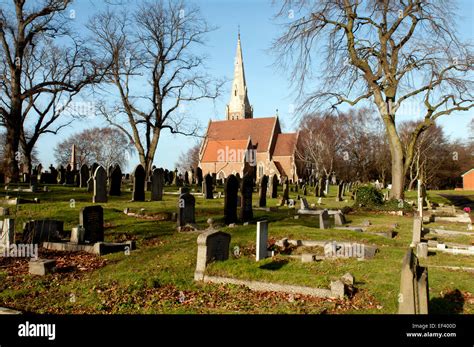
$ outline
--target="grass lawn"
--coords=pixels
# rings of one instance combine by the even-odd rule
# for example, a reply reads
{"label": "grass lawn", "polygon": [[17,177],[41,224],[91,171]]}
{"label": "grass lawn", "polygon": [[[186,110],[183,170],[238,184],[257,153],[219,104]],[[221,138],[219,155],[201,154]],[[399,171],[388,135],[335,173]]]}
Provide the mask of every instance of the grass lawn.
{"label": "grass lawn", "polygon": [[[378,212],[356,211],[346,216],[349,225],[361,225],[363,221],[370,220],[372,231],[389,230],[395,223],[397,235],[393,240],[370,234],[332,229],[319,230],[317,217],[304,216],[294,219],[295,210],[283,206],[273,213],[254,209],[255,221],[266,219],[270,221],[268,238],[277,240],[286,237],[293,239],[353,241],[377,246],[380,250],[373,259],[361,261],[354,259],[327,260],[308,264],[284,255],[279,255],[256,263],[254,257],[256,224],[252,223],[231,228],[223,226],[223,199],[206,200],[196,194],[196,223],[201,230],[207,228],[207,218],[212,217],[221,230],[232,234],[230,260],[209,264],[207,272],[211,274],[245,279],[328,288],[330,281],[350,272],[355,276],[357,292],[352,299],[336,300],[272,293],[253,292],[244,287],[198,283],[193,280],[197,248],[196,243],[197,233],[177,233],[174,222],[146,220],[127,216],[122,211],[127,207],[138,210],[144,208],[146,212],[175,212],[177,207],[176,187],[167,187],[163,202],[130,202],[131,194],[127,187],[121,197],[109,197],[109,203],[103,203],[106,241],[136,240],[138,249],[128,254],[119,253],[100,257],[84,254],[60,254],[42,253],[63,261],[68,267],[57,273],[42,277],[27,275],[27,260],[11,259],[0,259],[0,306],[38,313],[324,313],[397,313],[402,258],[411,242],[412,217]],[[57,219],[65,221],[65,230],[69,230],[78,224],[80,208],[91,205],[91,195],[84,189],[50,185],[50,192],[25,193],[9,192],[10,197],[40,198],[41,204],[20,204],[17,209],[10,206],[17,232],[21,230],[23,223],[32,219]],[[430,308],[433,313],[474,313],[474,274],[434,267],[429,269]],[[421,265],[474,267],[474,257],[436,253],[429,256]],[[336,187],[331,186],[329,197],[322,199],[322,208],[340,208],[354,204],[352,200],[335,202]],[[472,196],[461,191],[429,191],[430,201],[448,203],[437,193]],[[438,235],[438,240],[473,244],[473,239],[469,235],[445,239]],[[231,253],[235,246],[239,246],[242,254],[237,258]],[[267,199],[267,206],[277,206],[277,199]],[[317,198],[307,194],[308,202],[317,204]],[[415,192],[408,192],[408,199],[413,199]],[[290,197],[296,198],[297,193],[290,193]],[[252,200],[257,202],[257,193]]]}

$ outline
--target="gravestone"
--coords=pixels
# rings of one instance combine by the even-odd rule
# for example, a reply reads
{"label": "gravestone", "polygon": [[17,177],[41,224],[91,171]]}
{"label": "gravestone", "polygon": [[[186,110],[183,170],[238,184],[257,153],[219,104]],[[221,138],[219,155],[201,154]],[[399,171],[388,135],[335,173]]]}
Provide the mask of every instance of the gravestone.
{"label": "gravestone", "polygon": [[94,185],[94,181],[92,177],[88,177],[90,178],[87,181],[87,192],[92,193],[94,188],[93,189]]}
{"label": "gravestone", "polygon": [[318,182],[319,188],[319,197],[324,197],[325,187],[325,180],[324,182],[323,178],[320,178]]}
{"label": "gravestone", "polygon": [[327,210],[325,210],[319,214],[319,228],[322,229],[326,229],[330,228],[330,223],[329,214]]}
{"label": "gravestone", "polygon": [[98,166],[99,168],[99,164],[97,163],[93,163],[91,167],[90,176],[90,177],[94,177],[93,176],[97,168]]}
{"label": "gravestone", "polygon": [[303,210],[310,210],[310,207],[308,203],[306,198],[301,198],[300,201],[300,209]]}
{"label": "gravestone", "polygon": [[146,174],[145,170],[141,164],[138,164],[135,169],[134,172],[133,187],[132,200],[135,201],[145,201],[145,180]]}
{"label": "gravestone", "polygon": [[24,223],[23,229],[22,242],[25,244],[30,243],[34,244],[38,244],[44,241],[56,241],[60,240],[63,235],[64,231],[64,222],[57,220],[32,220]]}
{"label": "gravestone", "polygon": [[325,182],[325,188],[324,193],[326,197],[329,193],[329,179],[327,178]]}
{"label": "gravestone", "polygon": [[93,243],[100,242],[104,241],[104,227],[103,208],[99,205],[94,206],[88,206],[81,209],[79,217],[79,223],[84,230],[84,242],[89,243]]}
{"label": "gravestone", "polygon": [[289,182],[287,177],[284,178],[282,198],[280,205],[283,206],[287,204],[289,199]]}
{"label": "gravestone", "polygon": [[319,182],[316,181],[314,188],[314,195],[315,197],[319,197],[320,196],[319,192],[320,194],[319,189]]}
{"label": "gravestone", "polygon": [[230,234],[219,231],[210,230],[199,235],[197,239],[197,243],[198,247],[196,268],[194,278],[198,281],[204,279],[205,271],[207,264],[213,261],[223,261],[229,259],[229,249],[231,238]]}
{"label": "gravestone", "polygon": [[428,284],[428,269],[424,267],[420,267],[419,264],[418,259],[411,248],[410,248],[405,255],[403,259],[401,275],[400,291],[398,299],[399,305],[399,314],[428,314],[428,303],[429,299]]}
{"label": "gravestone", "polygon": [[342,193],[343,187],[343,183],[339,183],[338,187],[337,188],[337,192],[336,201],[338,202],[343,200],[342,195],[343,197],[343,191]]}
{"label": "gravestone", "polygon": [[342,211],[338,210],[334,215],[335,225],[340,226],[344,225],[346,222],[345,217]]}
{"label": "gravestone", "polygon": [[264,175],[263,175],[260,182],[259,193],[259,207],[266,207],[266,198],[268,182],[268,176]]}
{"label": "gravestone", "polygon": [[109,183],[110,181],[109,194],[111,196],[120,196],[121,194],[122,173],[122,172],[119,165],[114,165],[116,166],[111,171]]}
{"label": "gravestone", "polygon": [[303,184],[302,191],[303,195],[306,196],[307,194],[307,185],[305,184]]}
{"label": "gravestone", "polygon": [[268,257],[268,248],[267,244],[268,240],[268,221],[259,221],[257,222],[256,245],[256,261],[258,261],[264,259]]}
{"label": "gravestone", "polygon": [[98,166],[96,170],[93,177],[94,185],[94,189],[92,201],[94,203],[103,203],[107,202],[107,175],[105,170],[102,166]]}
{"label": "gravestone", "polygon": [[1,254],[10,249],[10,245],[14,243],[14,219],[11,219],[7,218],[2,221],[0,221],[0,254]]}
{"label": "gravestone", "polygon": [[203,182],[203,176],[202,169],[199,167],[197,167],[196,170],[196,183],[198,187],[201,187]]}
{"label": "gravestone", "polygon": [[239,185],[237,178],[231,174],[226,180],[224,188],[224,216],[225,224],[227,225],[238,222],[237,221],[238,184]]}
{"label": "gravestone", "polygon": [[163,184],[164,182],[163,173],[161,169],[154,169],[152,173],[152,178],[151,176],[152,181],[151,192],[151,200],[154,201],[162,201],[163,197]]}
{"label": "gravestone", "polygon": [[188,224],[195,224],[195,199],[193,195],[188,192],[184,187],[180,190],[185,193],[180,194],[178,202],[178,206],[177,223],[178,228],[183,227]]}
{"label": "gravestone", "polygon": [[206,200],[207,199],[213,199],[213,179],[211,175],[210,174],[206,174],[204,178],[203,187],[203,194]]}
{"label": "gravestone", "polygon": [[188,171],[186,171],[184,175],[184,183],[185,185],[189,185],[190,183]]}
{"label": "gravestone", "polygon": [[253,218],[252,200],[253,186],[253,180],[251,175],[245,174],[242,179],[241,186],[241,193],[240,218],[242,222],[247,222]]}
{"label": "gravestone", "polygon": [[422,223],[423,219],[418,215],[416,215],[414,216],[413,225],[413,232],[412,243],[415,247],[421,241],[423,227],[422,229]]}
{"label": "gravestone", "polygon": [[276,174],[275,173],[269,181],[270,185],[269,190],[269,197],[272,198],[277,198],[278,196],[277,192],[278,188],[278,178]]}

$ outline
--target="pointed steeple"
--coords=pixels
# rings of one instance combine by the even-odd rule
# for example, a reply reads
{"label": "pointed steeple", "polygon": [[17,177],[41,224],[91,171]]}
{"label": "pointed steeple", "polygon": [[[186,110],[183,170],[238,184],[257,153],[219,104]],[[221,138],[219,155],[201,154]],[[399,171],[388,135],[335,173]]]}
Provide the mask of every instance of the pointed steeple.
{"label": "pointed steeple", "polygon": [[248,98],[243,61],[240,37],[240,29],[239,29],[236,55],[235,59],[234,76],[232,85],[230,101],[226,108],[226,119],[229,120],[253,118],[253,109],[250,104]]}

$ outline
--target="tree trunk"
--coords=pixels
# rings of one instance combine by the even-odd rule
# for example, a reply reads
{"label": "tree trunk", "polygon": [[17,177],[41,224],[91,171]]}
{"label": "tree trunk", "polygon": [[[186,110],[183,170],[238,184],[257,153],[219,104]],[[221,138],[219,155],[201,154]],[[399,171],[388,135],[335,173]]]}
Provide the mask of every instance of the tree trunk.
{"label": "tree trunk", "polygon": [[391,135],[389,137],[390,148],[392,160],[392,188],[390,191],[390,199],[403,199],[404,197],[405,174],[406,174],[404,167],[404,155],[402,146],[399,139],[395,133],[395,136]]}
{"label": "tree trunk", "polygon": [[394,115],[391,115],[382,110],[382,118],[384,122],[390,150],[391,154],[392,174],[391,181],[392,187],[390,191],[390,199],[404,199],[404,191],[406,171],[405,166],[405,157],[403,147],[400,139],[398,135],[394,119],[395,119]]}
{"label": "tree trunk", "polygon": [[19,132],[15,128],[14,126],[9,126],[7,123],[7,135],[5,147],[5,158],[4,162],[5,178],[5,183],[14,183],[18,182],[19,172],[17,156],[20,140]]}

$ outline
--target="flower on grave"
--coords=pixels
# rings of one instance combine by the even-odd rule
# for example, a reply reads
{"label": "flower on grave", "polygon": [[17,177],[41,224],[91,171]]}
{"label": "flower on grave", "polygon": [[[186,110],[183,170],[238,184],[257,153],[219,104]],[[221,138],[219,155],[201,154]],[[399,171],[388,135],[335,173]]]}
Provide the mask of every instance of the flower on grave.
{"label": "flower on grave", "polygon": [[470,213],[471,212],[471,208],[470,207],[466,207],[463,209],[466,213]]}
{"label": "flower on grave", "polygon": [[185,299],[185,296],[183,291],[180,291],[179,294],[179,301],[180,303],[184,303]]}
{"label": "flower on grave", "polygon": [[238,258],[239,257],[241,253],[240,252],[240,247],[236,245],[233,249],[233,253],[236,258]]}

